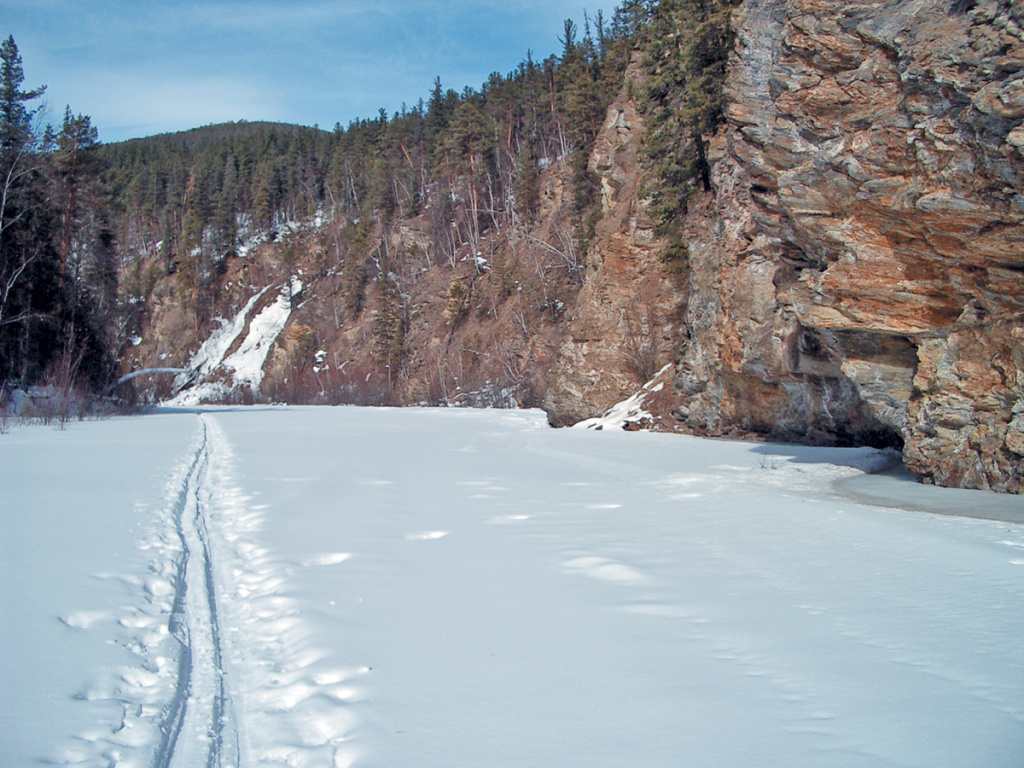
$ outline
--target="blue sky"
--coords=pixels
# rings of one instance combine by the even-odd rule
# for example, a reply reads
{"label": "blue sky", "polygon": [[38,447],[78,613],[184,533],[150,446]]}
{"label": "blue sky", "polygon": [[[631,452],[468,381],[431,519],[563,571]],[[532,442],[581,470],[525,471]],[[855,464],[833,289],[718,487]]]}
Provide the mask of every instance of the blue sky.
{"label": "blue sky", "polygon": [[374,2],[305,0],[0,0],[0,36],[14,35],[22,56],[28,89],[45,83],[49,122],[58,122],[67,103],[75,113],[88,114],[106,142],[234,120],[270,120],[332,128],[335,123],[376,116],[382,106],[390,113],[427,97],[436,75],[447,88],[479,87],[493,70],[508,74],[531,49],[536,60],[558,51],[563,19],[573,18],[582,29],[584,9],[593,17],[600,9],[609,20],[617,2],[581,0],[378,0]]}

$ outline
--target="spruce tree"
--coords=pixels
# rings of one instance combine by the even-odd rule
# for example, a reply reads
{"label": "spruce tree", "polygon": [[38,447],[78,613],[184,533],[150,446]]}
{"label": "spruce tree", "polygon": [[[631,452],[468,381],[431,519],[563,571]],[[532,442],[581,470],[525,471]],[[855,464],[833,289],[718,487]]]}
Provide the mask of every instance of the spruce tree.
{"label": "spruce tree", "polygon": [[56,304],[49,284],[56,261],[52,246],[53,221],[46,208],[39,171],[38,141],[32,129],[32,121],[37,111],[28,105],[41,96],[46,87],[23,91],[24,76],[21,57],[13,37],[8,37],[0,46],[0,380],[16,377],[24,380],[39,373],[32,364],[38,343],[38,321]]}
{"label": "spruce tree", "polygon": [[680,216],[686,212],[688,199],[698,192],[711,190],[711,168],[707,154],[708,142],[722,121],[726,67],[734,38],[729,16],[740,0],[661,0],[645,7],[638,3],[630,10],[634,16],[647,12],[643,43],[646,84],[645,112],[649,125],[646,151],[657,179],[652,196],[664,232],[670,231]]}

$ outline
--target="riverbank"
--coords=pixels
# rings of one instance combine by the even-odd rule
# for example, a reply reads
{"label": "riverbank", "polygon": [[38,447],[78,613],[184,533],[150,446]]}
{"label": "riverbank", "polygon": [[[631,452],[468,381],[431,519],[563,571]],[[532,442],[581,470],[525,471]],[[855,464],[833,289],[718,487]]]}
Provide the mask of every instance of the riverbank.
{"label": "riverbank", "polygon": [[896,459],[892,465],[877,473],[860,475],[838,480],[834,483],[835,490],[843,496],[860,503],[945,515],[997,521],[1024,526],[1024,496],[973,490],[955,489],[922,484]]}

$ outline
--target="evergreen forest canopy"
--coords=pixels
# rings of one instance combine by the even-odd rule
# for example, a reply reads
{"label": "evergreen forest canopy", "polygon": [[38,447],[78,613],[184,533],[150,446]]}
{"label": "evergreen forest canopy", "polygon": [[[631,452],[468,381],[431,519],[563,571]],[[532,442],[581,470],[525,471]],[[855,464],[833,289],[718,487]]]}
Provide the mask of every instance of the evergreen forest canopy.
{"label": "evergreen forest canopy", "polygon": [[373,234],[414,216],[426,219],[434,263],[445,265],[462,243],[477,244],[488,230],[528,227],[539,212],[543,169],[564,162],[571,179],[571,250],[584,260],[599,215],[597,179],[586,167],[594,139],[633,59],[644,73],[642,93],[633,94],[651,123],[646,152],[653,200],[664,233],[675,234],[690,196],[711,189],[706,144],[721,120],[725,64],[732,42],[728,15],[740,0],[625,0],[609,21],[601,16],[563,24],[560,54],[535,62],[530,54],[511,74],[493,73],[479,89],[451,90],[436,79],[428,99],[391,115],[385,113],[330,130],[276,124],[236,123],[101,146],[89,118],[66,109],[61,126],[39,126],[38,109],[44,86],[26,91],[22,61],[13,37],[3,42],[0,90],[0,188],[0,382],[25,386],[42,382],[99,393],[117,376],[119,355],[139,327],[155,282],[174,272],[198,328],[215,316],[219,279],[244,240],[289,222],[318,217],[333,222],[337,235],[322,256],[324,270],[338,269],[346,282],[349,312],[359,313],[364,282],[388,277],[391,264]]}

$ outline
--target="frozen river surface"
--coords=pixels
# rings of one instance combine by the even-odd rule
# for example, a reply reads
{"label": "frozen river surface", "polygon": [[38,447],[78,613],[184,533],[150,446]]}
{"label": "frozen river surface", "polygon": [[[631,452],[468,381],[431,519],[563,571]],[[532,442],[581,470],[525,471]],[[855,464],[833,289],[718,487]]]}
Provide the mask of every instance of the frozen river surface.
{"label": "frozen river surface", "polygon": [[[1019,768],[1024,762],[1024,526],[878,506],[863,492],[854,500],[836,493],[885,460],[872,450],[791,448],[616,431],[550,430],[539,412],[287,408],[251,408],[185,412],[71,425],[66,431],[22,427],[0,437],[0,751],[4,765],[151,766],[581,767],[890,766]],[[944,512],[991,506],[991,495],[939,492]],[[928,506],[928,498],[905,484],[898,493],[915,507]],[[1012,520],[1024,499],[1000,500]]]}

